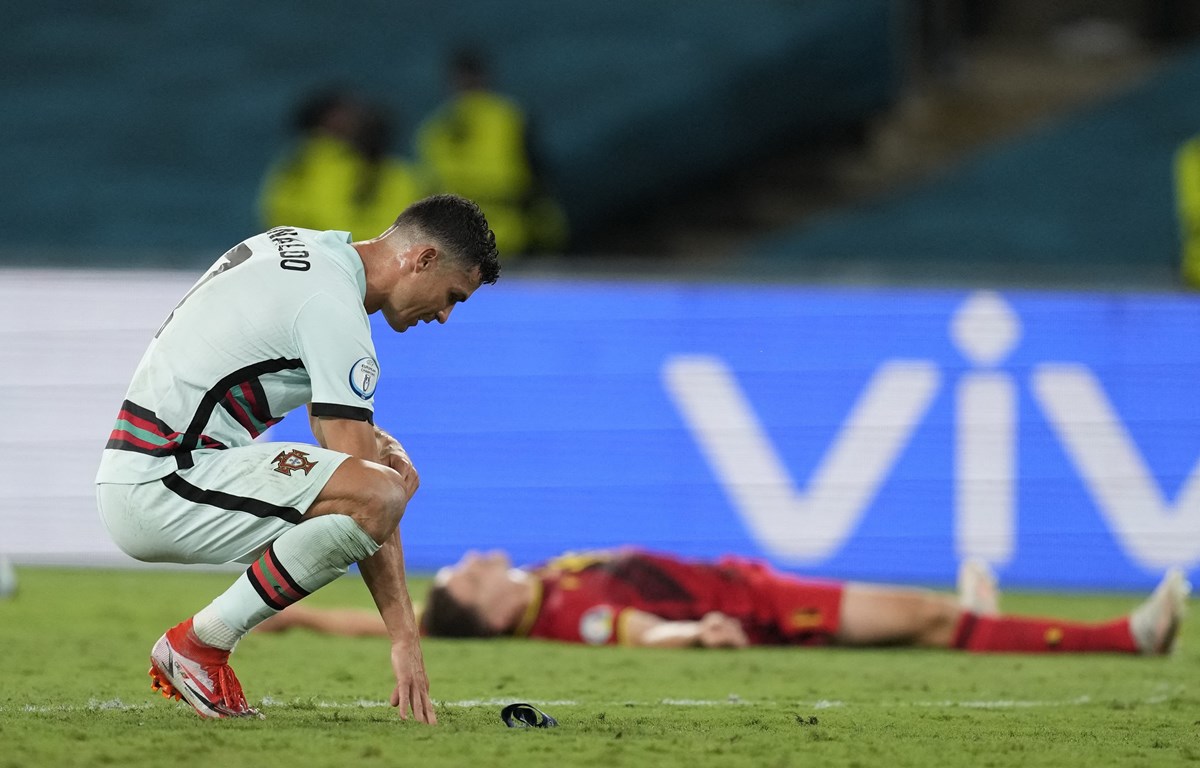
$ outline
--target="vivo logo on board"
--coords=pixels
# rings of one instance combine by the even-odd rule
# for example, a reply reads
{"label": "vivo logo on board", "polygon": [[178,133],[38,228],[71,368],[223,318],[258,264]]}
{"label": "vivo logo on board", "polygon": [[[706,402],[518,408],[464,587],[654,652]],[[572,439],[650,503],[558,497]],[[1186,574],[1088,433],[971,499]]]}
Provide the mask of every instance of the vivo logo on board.
{"label": "vivo logo on board", "polygon": [[[716,356],[680,355],[668,357],[661,370],[665,389],[737,513],[764,550],[793,565],[816,565],[834,556],[851,536],[937,396],[949,386],[954,402],[954,488],[955,545],[959,557],[981,557],[999,566],[1013,558],[1020,511],[1016,507],[1018,436],[1017,381],[1001,367],[1021,339],[1021,320],[1000,294],[983,290],[970,295],[951,317],[946,333],[973,369],[948,383],[934,360],[893,359],[881,362],[829,443],[805,487],[798,486],[729,366]],[[1030,385],[1040,412],[1067,455],[1103,519],[1130,560],[1152,571],[1176,564],[1189,569],[1200,563],[1200,460],[1193,465],[1174,499],[1167,498],[1096,375],[1085,365],[1050,360],[1032,367]]]}

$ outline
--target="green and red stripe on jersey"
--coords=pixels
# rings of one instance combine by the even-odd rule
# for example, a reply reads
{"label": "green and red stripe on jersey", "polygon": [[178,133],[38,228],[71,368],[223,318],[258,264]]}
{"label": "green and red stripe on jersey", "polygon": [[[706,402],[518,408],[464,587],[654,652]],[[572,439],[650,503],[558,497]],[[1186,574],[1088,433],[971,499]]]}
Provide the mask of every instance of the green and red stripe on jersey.
{"label": "green and red stripe on jersey", "polygon": [[[170,456],[187,449],[181,447],[184,433],[174,430],[148,409],[127,400],[125,400],[105,448],[141,453],[156,456]],[[199,447],[223,449],[227,447],[222,443],[205,435],[200,435]]]}
{"label": "green and red stripe on jersey", "polygon": [[275,417],[271,415],[264,390],[258,378],[234,384],[218,403],[250,434],[251,438],[256,438],[272,425],[281,421],[282,417]]}
{"label": "green and red stripe on jersey", "polygon": [[300,587],[278,560],[272,546],[265,551],[263,555],[247,569],[246,574],[251,584],[265,603],[276,610],[281,610],[307,596],[309,592]]}
{"label": "green and red stripe on jersey", "polygon": [[[246,402],[259,424],[274,423],[281,419],[272,419],[267,411],[267,400],[257,379],[262,375],[303,368],[303,362],[298,359],[277,358],[272,360],[261,361],[241,368],[221,378],[214,386],[207,390],[197,405],[192,419],[180,443],[188,450],[203,446],[204,436],[200,433],[208,424],[218,405],[224,405],[232,390],[239,389],[243,383],[250,383],[254,403]],[[195,465],[190,452],[177,454],[176,458],[180,469],[186,469]]]}

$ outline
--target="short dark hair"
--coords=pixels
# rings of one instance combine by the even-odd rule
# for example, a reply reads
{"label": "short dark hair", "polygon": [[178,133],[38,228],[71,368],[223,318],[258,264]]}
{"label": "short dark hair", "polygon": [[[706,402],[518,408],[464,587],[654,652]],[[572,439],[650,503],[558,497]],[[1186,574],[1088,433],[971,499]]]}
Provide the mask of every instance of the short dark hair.
{"label": "short dark hair", "polygon": [[466,606],[461,603],[452,596],[444,585],[434,585],[429,591],[420,619],[421,634],[427,636],[463,638],[483,638],[497,636],[501,633],[489,626],[478,609]]}
{"label": "short dark hair", "polygon": [[395,226],[417,229],[446,248],[451,260],[467,268],[479,267],[482,284],[495,284],[500,274],[499,254],[495,242],[495,236],[489,225],[483,212],[475,202],[454,194],[439,194],[419,200],[406,208],[395,221]]}

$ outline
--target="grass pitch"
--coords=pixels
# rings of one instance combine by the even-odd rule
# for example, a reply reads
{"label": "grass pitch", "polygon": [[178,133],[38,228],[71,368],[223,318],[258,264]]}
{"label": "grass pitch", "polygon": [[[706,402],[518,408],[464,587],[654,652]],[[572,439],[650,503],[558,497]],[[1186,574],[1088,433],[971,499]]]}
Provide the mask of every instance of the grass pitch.
{"label": "grass pitch", "polygon": [[[384,640],[321,637],[307,632],[248,636],[237,650],[235,665],[250,700],[268,715],[265,721],[203,721],[187,707],[152,694],[147,673],[149,648],[162,631],[202,606],[234,578],[235,572],[21,568],[19,595],[0,604],[0,768],[35,766],[306,766],[522,766],[683,766],[762,767],[771,766],[1145,766],[1200,765],[1200,639],[1189,624],[1175,657],[975,655],[946,651],[761,648],[736,651],[594,648],[521,641],[424,641],[424,648],[440,722],[435,728],[400,721],[385,703],[393,684]],[[1003,599],[1006,611],[1095,620],[1127,612],[1141,596],[1051,596],[1010,594]],[[514,701],[531,701],[560,720],[555,730],[507,729],[499,719],[500,707]],[[308,599],[318,606],[372,605],[362,581],[350,575]]]}

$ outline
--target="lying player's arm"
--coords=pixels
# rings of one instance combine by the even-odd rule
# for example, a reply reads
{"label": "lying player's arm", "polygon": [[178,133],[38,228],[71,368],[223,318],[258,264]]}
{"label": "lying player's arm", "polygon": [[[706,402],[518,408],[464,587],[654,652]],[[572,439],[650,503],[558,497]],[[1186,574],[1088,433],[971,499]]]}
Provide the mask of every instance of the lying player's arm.
{"label": "lying player's arm", "polygon": [[625,644],[636,646],[673,648],[686,647],[718,647],[741,648],[749,644],[746,634],[738,621],[720,612],[710,612],[698,621],[670,621],[652,614],[634,609],[625,609],[620,616],[620,640]]}
{"label": "lying player's arm", "polygon": [[311,608],[302,603],[295,603],[256,626],[254,631],[270,633],[282,632],[294,628],[304,628],[318,633],[350,637],[388,637],[387,628],[378,612],[354,608]]}

